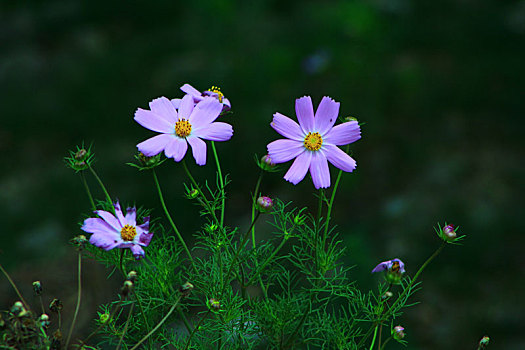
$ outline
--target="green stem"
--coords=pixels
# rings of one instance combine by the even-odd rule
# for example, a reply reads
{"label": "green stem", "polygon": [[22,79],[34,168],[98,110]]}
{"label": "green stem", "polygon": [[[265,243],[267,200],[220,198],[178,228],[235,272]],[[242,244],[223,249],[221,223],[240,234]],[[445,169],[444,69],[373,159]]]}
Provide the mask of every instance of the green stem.
{"label": "green stem", "polygon": [[377,334],[379,324],[376,324],[373,337],[372,340],[370,348],[370,350],[372,350],[374,346]]}
{"label": "green stem", "polygon": [[380,349],[381,350],[385,349],[386,345],[392,338],[393,337],[389,337],[383,344]]}
{"label": "green stem", "polygon": [[127,331],[130,319],[131,319],[132,312],[134,307],[134,304],[131,304],[131,305],[126,322],[121,336],[118,344],[116,350],[119,350],[121,346],[122,342],[123,339]]}
{"label": "green stem", "polygon": [[274,251],[265,261],[258,269],[255,274],[253,274],[251,278],[246,282],[246,286],[249,286],[251,282],[252,283],[254,278],[260,274],[264,269],[266,266],[280,250],[284,245],[288,239],[289,238],[284,238],[281,242],[280,244]]}
{"label": "green stem", "polygon": [[80,308],[81,298],[81,272],[82,252],[79,248],[78,253],[78,288],[77,301],[75,310],[69,333],[66,342],[65,349],[68,349],[68,346],[73,332],[78,314]]}
{"label": "green stem", "polygon": [[[342,176],[343,170],[339,170],[334,187],[332,191],[330,201],[328,205],[326,221],[325,223],[324,240],[326,239],[328,233],[330,218],[331,220],[331,213],[336,193]],[[349,149],[349,145],[348,144],[345,150],[345,153],[348,153]]]}
{"label": "green stem", "polygon": [[96,210],[96,206],[94,201],[90,190],[88,185],[84,174],[83,171],[79,173],[81,174],[80,175],[81,179],[84,186],[90,202],[93,210],[94,211]]}
{"label": "green stem", "polygon": [[187,350],[191,342],[191,340],[194,335],[200,327],[200,326],[204,320],[211,311],[209,308],[208,311],[204,314],[195,327],[188,338],[187,342],[184,348],[184,350]]}
{"label": "green stem", "polygon": [[165,203],[161,188],[154,168],[152,170],[155,184],[158,192],[161,205],[170,224],[176,234],[186,253],[192,264],[195,271],[197,271],[193,258],[185,242],[170,215]]}
{"label": "green stem", "polygon": [[219,223],[219,221],[217,217],[216,216],[215,212],[206,196],[194,178],[189,170],[185,161],[183,158],[182,162],[183,168],[185,172],[195,188],[198,190],[199,194],[202,198],[203,201],[204,199],[204,205],[217,223]]}
{"label": "green stem", "polygon": [[221,201],[221,210],[220,223],[220,227],[223,227],[224,218],[225,202],[224,182],[223,179],[219,160],[214,141],[211,141],[211,144],[214,157],[216,163],[220,186],[222,200]]}
{"label": "green stem", "polygon": [[5,270],[1,264],[0,265],[0,269],[6,277],[15,291],[18,296],[26,309],[27,310],[29,311],[30,309],[29,305],[25,300],[21,294],[13,281],[10,277],[6,270]]}
{"label": "green stem", "polygon": [[320,223],[322,212],[322,206],[324,195],[324,191],[321,187],[319,190],[318,205],[317,218],[317,222]]}
{"label": "green stem", "polygon": [[[137,301],[137,306],[138,304],[139,309],[144,321],[144,323],[146,326],[146,330],[148,331],[150,330],[150,326],[147,318],[143,307],[142,304],[141,299],[138,294],[139,293],[134,292],[133,294],[135,297]],[[152,345],[149,338],[148,341],[151,349]]]}
{"label": "green stem", "polygon": [[105,195],[108,202],[108,204],[112,205],[112,200],[102,181],[95,171],[90,165],[89,168],[92,174],[95,178],[99,184]]}
{"label": "green stem", "polygon": [[[251,218],[252,222],[255,216],[256,204],[257,199],[259,195],[259,190],[262,179],[264,172],[261,168],[261,170],[255,188],[252,198]],[[255,237],[255,227],[253,227],[252,230],[252,244],[254,250],[256,248]]]}
{"label": "green stem", "polygon": [[132,350],[137,349],[140,345],[141,344],[153,334],[155,333],[157,329],[161,327],[162,325],[173,312],[176,308],[179,302],[181,297],[179,295],[179,297],[175,303],[161,321],[145,336],[134,346],[129,350]]}
{"label": "green stem", "polygon": [[284,345],[284,348],[287,348],[290,343],[291,346],[291,344],[294,340],[296,335],[299,331],[300,329],[303,325],[306,320],[307,316],[310,314],[311,310],[311,305],[313,300],[314,294],[311,294],[309,308],[303,315],[299,323],[294,330]]}
{"label": "green stem", "polygon": [[184,313],[181,308],[178,308],[178,311],[185,326],[188,331],[188,333],[190,333],[192,332],[191,327]]}

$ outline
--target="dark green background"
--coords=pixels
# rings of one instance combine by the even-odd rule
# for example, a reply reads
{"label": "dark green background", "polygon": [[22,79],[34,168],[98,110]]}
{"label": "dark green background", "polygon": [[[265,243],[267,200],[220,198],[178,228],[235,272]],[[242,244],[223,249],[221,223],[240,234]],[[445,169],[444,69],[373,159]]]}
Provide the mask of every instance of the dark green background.
{"label": "dark green background", "polygon": [[[422,276],[424,289],[416,296],[422,302],[400,319],[408,335],[409,349],[472,349],[485,333],[493,339],[490,349],[523,349],[524,301],[523,147],[525,2],[458,0],[432,1],[388,0],[358,1],[243,1],[208,0],[196,2],[5,1],[0,4],[0,170],[0,259],[30,298],[30,282],[39,278],[47,289],[46,298],[60,297],[71,310],[75,297],[75,254],[66,241],[80,232],[77,224],[90,209],[78,176],[64,167],[62,158],[81,141],[94,145],[98,170],[113,195],[125,202],[158,208],[150,175],[124,165],[134,157],[135,145],[153,134],[133,122],[134,111],[157,96],[182,97],[179,87],[187,82],[201,90],[218,84],[232,103],[234,115],[227,117],[235,131],[232,141],[218,145],[224,168],[231,176],[230,199],[227,216],[232,224],[246,225],[249,196],[258,175],[252,154],[264,154],[266,143],[279,137],[269,126],[274,111],[293,117],[294,98],[311,94],[316,105],[325,94],[341,102],[341,116],[355,115],[362,124],[362,139],[352,146],[358,170],[344,177],[333,216],[348,248],[347,264],[355,265],[354,273],[359,285],[370,289],[379,279],[368,273],[377,262],[396,257],[404,260],[411,274],[439,244],[432,227],[445,220],[461,226],[460,233],[468,235],[463,247],[448,247]],[[197,210],[182,199],[182,182],[186,180],[180,166],[169,161],[159,173],[178,222],[188,235],[198,227]],[[106,270],[95,264],[87,264],[85,279],[88,290],[84,298],[82,328],[94,314],[94,305],[115,298],[113,287],[104,288]],[[267,175],[262,189],[271,196],[294,201],[298,205],[312,205],[313,186],[308,178],[295,188],[281,178],[282,174]],[[3,277],[0,281],[1,308],[7,308],[16,298]],[[207,168],[191,167],[198,180],[213,179],[211,157]]]}

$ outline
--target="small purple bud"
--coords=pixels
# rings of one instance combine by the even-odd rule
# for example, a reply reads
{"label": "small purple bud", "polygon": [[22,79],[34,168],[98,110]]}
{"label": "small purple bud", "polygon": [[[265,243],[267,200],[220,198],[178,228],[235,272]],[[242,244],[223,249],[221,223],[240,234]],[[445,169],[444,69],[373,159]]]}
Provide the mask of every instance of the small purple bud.
{"label": "small purple bud", "polygon": [[74,158],[79,161],[84,160],[87,154],[87,151],[83,148],[81,148],[75,153]]}
{"label": "small purple bud", "polygon": [[443,234],[445,235],[448,240],[454,240],[457,236],[455,229],[453,225],[446,225],[443,229]]}
{"label": "small purple bud", "polygon": [[272,208],[273,206],[273,202],[271,198],[266,196],[260,196],[257,200],[256,202],[257,208],[261,213],[265,213],[269,212]]}
{"label": "small purple bud", "polygon": [[401,326],[395,326],[392,332],[394,339],[399,340],[403,339],[405,337],[404,328]]}

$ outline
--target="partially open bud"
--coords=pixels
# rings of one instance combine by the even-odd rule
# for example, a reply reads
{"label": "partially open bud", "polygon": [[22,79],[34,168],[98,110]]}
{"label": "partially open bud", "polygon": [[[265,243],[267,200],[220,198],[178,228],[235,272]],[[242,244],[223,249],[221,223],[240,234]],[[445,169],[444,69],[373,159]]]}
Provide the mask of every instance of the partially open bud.
{"label": "partially open bud", "polygon": [[131,280],[125,280],[120,290],[120,294],[125,297],[127,297],[131,292],[133,288],[133,282],[129,281]]}
{"label": "partially open bud", "polygon": [[127,275],[127,280],[128,280],[134,283],[136,280],[137,276],[137,272],[135,271],[130,271]]}
{"label": "partially open bud", "polygon": [[273,203],[272,199],[266,196],[261,196],[257,199],[256,204],[256,206],[258,210],[262,213],[266,213],[270,211],[273,207]]}
{"label": "partially open bud", "polygon": [[53,299],[49,306],[50,310],[57,313],[61,310],[62,310],[63,306],[62,301],[56,298],[54,299]]}
{"label": "partially open bud", "polygon": [[375,267],[372,271],[372,273],[383,271],[386,271],[385,278],[389,283],[394,284],[400,284],[404,273],[405,273],[405,269],[404,264],[400,259],[396,258],[394,259],[382,262]]}
{"label": "partially open bud", "polygon": [[42,314],[39,319],[40,324],[43,328],[47,328],[48,327],[50,323],[49,320],[49,316],[46,314]]}
{"label": "partially open bud", "polygon": [[179,291],[180,291],[182,297],[184,298],[189,296],[194,287],[190,282],[187,282],[185,283],[179,287]]}
{"label": "partially open bud", "polygon": [[213,312],[219,312],[221,307],[220,301],[214,298],[212,298],[208,300],[207,303],[208,308]]}
{"label": "partially open bud", "polygon": [[486,349],[489,344],[490,340],[491,339],[487,336],[485,336],[480,340],[478,349]]}
{"label": "partially open bud", "polygon": [[270,172],[273,171],[276,166],[275,162],[274,164],[273,162],[269,155],[264,155],[260,160],[258,164],[259,166],[262,170]]}
{"label": "partially open bud", "polygon": [[449,241],[450,240],[454,240],[457,236],[454,226],[449,224],[450,225],[446,225],[443,229],[443,233]]}
{"label": "partially open bud", "polygon": [[40,296],[42,293],[42,289],[41,282],[39,281],[35,281],[31,284],[33,285],[33,290],[36,296]]}
{"label": "partially open bud", "polygon": [[405,337],[404,328],[401,326],[395,326],[393,330],[392,331],[392,335],[395,340],[401,340]]}

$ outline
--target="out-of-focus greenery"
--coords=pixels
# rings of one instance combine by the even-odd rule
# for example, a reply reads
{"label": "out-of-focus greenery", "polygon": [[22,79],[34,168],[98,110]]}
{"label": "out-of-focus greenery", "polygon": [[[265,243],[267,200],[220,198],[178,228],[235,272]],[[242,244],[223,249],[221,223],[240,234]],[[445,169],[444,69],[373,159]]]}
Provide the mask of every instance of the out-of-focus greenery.
{"label": "out-of-focus greenery", "polygon": [[[357,117],[362,124],[362,139],[351,148],[359,166],[353,174],[344,177],[333,214],[348,247],[348,263],[355,264],[354,274],[360,285],[372,287],[378,279],[368,273],[378,261],[401,257],[412,274],[439,243],[431,227],[444,220],[461,226],[459,233],[468,235],[463,246],[445,250],[422,276],[423,288],[419,296],[423,303],[402,318],[410,349],[474,348],[481,336],[488,334],[495,349],[523,349],[525,342],[518,336],[524,323],[523,204],[523,153],[522,129],[525,44],[525,1],[433,1],[397,0],[344,1],[273,1],[123,2],[54,0],[43,2],[12,1],[0,3],[0,105],[2,109],[0,128],[0,260],[29,294],[32,279],[47,282],[73,309],[75,271],[67,241],[80,230],[77,223],[90,208],[78,177],[63,165],[62,158],[79,143],[92,144],[98,160],[95,165],[114,196],[122,201],[159,209],[150,177],[124,164],[134,159],[135,145],[153,134],[134,123],[133,112],[157,96],[182,97],[179,87],[187,82],[202,90],[218,84],[232,103],[234,115],[227,117],[236,132],[230,142],[218,145],[224,167],[231,174],[232,186],[227,218],[236,223],[245,215],[258,172],[252,154],[264,155],[266,143],[279,137],[268,125],[275,111],[294,117],[294,98],[310,94],[316,103],[326,94],[341,102],[341,114]],[[294,188],[277,173],[266,177],[262,190],[299,204],[312,204],[313,187],[309,178]],[[184,176],[180,166],[168,161],[159,174],[172,203],[181,202]],[[180,224],[189,234],[197,228],[195,208],[181,206]],[[3,309],[16,298],[3,277],[0,283]],[[213,167],[193,168],[201,180],[213,177]],[[104,283],[107,272],[101,269],[90,280]],[[84,328],[96,310],[85,308]],[[69,295],[60,283],[71,283]]]}

